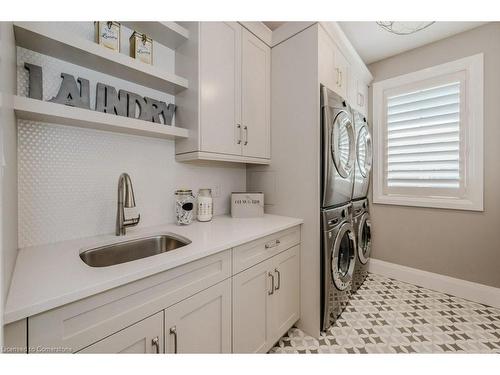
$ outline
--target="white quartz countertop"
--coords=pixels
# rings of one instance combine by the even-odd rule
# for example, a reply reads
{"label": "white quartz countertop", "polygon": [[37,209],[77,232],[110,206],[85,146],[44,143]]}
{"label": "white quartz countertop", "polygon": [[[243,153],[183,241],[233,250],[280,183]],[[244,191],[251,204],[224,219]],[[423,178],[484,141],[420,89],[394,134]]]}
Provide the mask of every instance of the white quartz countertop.
{"label": "white quartz countertop", "polygon": [[[304,220],[267,214],[259,218],[234,219],[229,216],[218,216],[208,223],[194,222],[186,227],[169,224],[146,228],[129,228],[126,236],[118,237],[111,234],[94,237],[66,241],[47,245],[24,248],[19,250],[7,300],[4,318],[6,324],[16,321],[137,280],[196,260],[279,231],[301,224]],[[177,234],[192,240],[191,244],[172,251],[126,263],[105,267],[89,267],[78,257],[82,250],[166,232]]]}

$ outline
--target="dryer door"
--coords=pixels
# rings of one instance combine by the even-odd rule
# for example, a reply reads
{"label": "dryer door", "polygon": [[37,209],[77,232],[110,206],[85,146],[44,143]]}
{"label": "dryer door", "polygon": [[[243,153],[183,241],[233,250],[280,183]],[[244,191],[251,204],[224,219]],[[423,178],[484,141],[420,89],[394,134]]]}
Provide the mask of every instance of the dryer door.
{"label": "dryer door", "polygon": [[346,111],[340,111],[335,117],[330,124],[330,150],[332,159],[339,175],[344,178],[348,178],[351,174],[354,166],[355,158],[355,148],[354,129],[351,118]]}
{"label": "dryer door", "polygon": [[355,263],[355,255],[356,243],[353,228],[350,223],[343,224],[338,233],[333,244],[333,249],[331,257],[331,271],[334,284],[336,288],[342,291],[351,288],[352,277]]}
{"label": "dryer door", "polygon": [[370,172],[372,164],[372,143],[370,134],[367,125],[363,125],[358,131],[357,142],[357,165],[361,174],[363,178],[367,178]]}
{"label": "dryer door", "polygon": [[359,222],[358,233],[358,245],[357,250],[358,258],[362,264],[366,264],[370,256],[371,248],[371,224],[369,214],[365,213],[361,218]]}

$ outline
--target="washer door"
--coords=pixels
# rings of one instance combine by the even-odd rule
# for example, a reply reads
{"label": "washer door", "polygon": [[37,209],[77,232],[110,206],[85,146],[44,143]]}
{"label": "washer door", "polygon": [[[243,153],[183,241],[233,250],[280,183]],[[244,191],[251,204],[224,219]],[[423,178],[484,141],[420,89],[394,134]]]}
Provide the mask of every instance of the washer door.
{"label": "washer door", "polygon": [[359,260],[362,264],[366,264],[370,256],[371,248],[371,225],[370,218],[368,213],[364,213],[359,222],[358,233],[358,252],[357,250]]}
{"label": "washer door", "polygon": [[355,262],[355,248],[356,250],[355,238],[352,225],[348,223],[343,224],[338,233],[333,244],[333,249],[331,257],[331,271],[334,284],[336,288],[342,291],[351,287],[352,276],[353,274]]}
{"label": "washer door", "polygon": [[330,125],[330,150],[333,161],[337,171],[341,177],[346,178],[350,176],[354,165],[355,153],[355,149],[354,130],[351,118],[346,111],[340,111],[335,117]]}
{"label": "washer door", "polygon": [[370,134],[367,126],[363,125],[358,131],[357,142],[357,161],[360,172],[364,179],[369,175],[372,165],[372,143]]}

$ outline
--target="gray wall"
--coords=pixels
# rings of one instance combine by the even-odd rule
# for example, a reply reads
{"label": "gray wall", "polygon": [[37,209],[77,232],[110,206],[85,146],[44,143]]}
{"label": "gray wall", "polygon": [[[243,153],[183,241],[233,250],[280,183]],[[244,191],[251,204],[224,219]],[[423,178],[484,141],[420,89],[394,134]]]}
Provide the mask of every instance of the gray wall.
{"label": "gray wall", "polygon": [[377,259],[496,287],[500,287],[500,42],[500,23],[495,22],[401,54],[372,64],[368,66],[374,77],[374,82],[479,53],[484,52],[484,212],[479,212],[409,207],[375,204],[371,208],[373,235],[373,246],[372,257]]}

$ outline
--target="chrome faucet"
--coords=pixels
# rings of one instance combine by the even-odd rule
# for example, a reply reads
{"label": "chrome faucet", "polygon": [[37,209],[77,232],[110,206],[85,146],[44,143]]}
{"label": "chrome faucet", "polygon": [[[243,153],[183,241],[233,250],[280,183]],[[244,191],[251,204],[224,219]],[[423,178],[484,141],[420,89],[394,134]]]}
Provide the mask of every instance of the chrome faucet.
{"label": "chrome faucet", "polygon": [[136,218],[126,219],[125,220],[124,207],[128,208],[132,208],[136,206],[134,194],[132,184],[130,177],[127,173],[122,173],[119,178],[118,185],[118,203],[117,208],[116,231],[116,236],[126,235],[126,228],[130,226],[135,226],[139,223],[140,219],[140,213]]}

